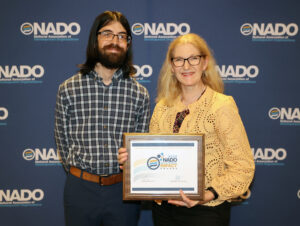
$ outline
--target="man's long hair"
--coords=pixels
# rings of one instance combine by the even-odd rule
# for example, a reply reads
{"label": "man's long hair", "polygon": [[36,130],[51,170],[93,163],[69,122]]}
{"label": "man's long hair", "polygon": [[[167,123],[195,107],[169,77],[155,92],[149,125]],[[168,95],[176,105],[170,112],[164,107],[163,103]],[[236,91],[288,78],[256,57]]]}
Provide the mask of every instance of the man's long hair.
{"label": "man's long hair", "polygon": [[[100,29],[108,24],[113,21],[120,22],[123,27],[124,27],[126,31],[128,36],[132,37],[129,23],[125,16],[122,13],[114,11],[106,11],[95,18],[94,22],[90,31],[87,49],[86,52],[86,61],[84,64],[80,64],[77,66],[81,69],[79,70],[82,75],[88,74],[90,71],[94,70],[95,66],[98,61],[98,57],[99,55],[97,33]],[[125,79],[131,76],[136,73],[135,69],[132,62],[132,50],[131,45],[132,41],[128,43],[128,50],[127,50],[123,66],[121,68],[123,71],[123,75]]]}

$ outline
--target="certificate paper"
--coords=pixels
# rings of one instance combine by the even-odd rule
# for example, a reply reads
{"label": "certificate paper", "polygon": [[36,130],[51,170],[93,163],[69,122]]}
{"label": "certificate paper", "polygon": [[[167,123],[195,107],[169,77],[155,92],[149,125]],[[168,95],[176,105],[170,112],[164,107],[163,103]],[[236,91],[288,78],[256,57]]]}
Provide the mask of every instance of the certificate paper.
{"label": "certificate paper", "polygon": [[190,159],[197,159],[197,141],[133,141],[131,144],[131,151],[135,153],[129,157],[132,164],[130,175],[131,175],[131,193],[139,193],[160,194],[178,194],[181,188],[186,193],[198,193],[198,181],[194,179],[197,178],[197,161],[190,161]]}
{"label": "certificate paper", "polygon": [[[163,199],[174,198],[179,200],[180,196],[179,190],[183,190],[186,195],[194,195],[198,199],[202,199],[203,187],[203,153],[199,151],[199,147],[203,147],[203,137],[195,136],[198,138],[182,135],[170,135],[158,136],[141,133],[139,137],[135,133],[132,138],[126,141],[126,146],[129,154],[129,158],[127,162],[130,166],[125,167],[124,179],[125,189],[128,193],[126,199],[156,199],[159,197]],[[126,137],[131,136],[127,134]]]}

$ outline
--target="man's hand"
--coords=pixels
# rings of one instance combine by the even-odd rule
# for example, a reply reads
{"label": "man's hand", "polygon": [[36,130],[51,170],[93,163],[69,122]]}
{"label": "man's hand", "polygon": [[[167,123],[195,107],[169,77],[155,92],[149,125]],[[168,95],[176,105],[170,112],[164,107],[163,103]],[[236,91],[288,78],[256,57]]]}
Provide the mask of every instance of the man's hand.
{"label": "man's hand", "polygon": [[118,151],[118,162],[120,166],[120,169],[123,169],[123,165],[127,160],[128,156],[128,152],[127,152],[126,148],[120,148]]}

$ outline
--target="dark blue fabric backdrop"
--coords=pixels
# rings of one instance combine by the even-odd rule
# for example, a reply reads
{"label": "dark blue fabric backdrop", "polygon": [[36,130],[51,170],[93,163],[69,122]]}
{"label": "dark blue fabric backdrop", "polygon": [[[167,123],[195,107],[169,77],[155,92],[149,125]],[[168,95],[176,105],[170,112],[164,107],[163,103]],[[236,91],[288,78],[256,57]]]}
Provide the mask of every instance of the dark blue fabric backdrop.
{"label": "dark blue fabric backdrop", "polygon": [[[137,78],[150,92],[152,110],[155,102],[157,78],[169,43],[171,39],[187,32],[194,32],[205,38],[213,51],[226,86],[226,94],[231,95],[235,98],[249,138],[256,162],[255,179],[249,191],[241,198],[237,199],[232,212],[232,226],[270,225],[275,226],[290,225],[299,225],[300,197],[300,133],[299,90],[300,78],[298,70],[300,55],[300,37],[299,33],[300,17],[300,3],[296,0],[266,0],[240,1],[236,0],[220,1],[215,0],[205,1],[144,0],[110,1],[89,0],[41,1],[33,0],[27,1],[14,0],[1,2],[0,26],[1,30],[0,41],[0,148],[1,152],[0,165],[0,225],[60,226],[64,225],[62,197],[65,177],[65,173],[58,158],[53,135],[54,119],[54,110],[58,85],[77,72],[76,65],[84,61],[89,30],[95,17],[104,10],[116,10],[124,13],[132,24],[134,59],[134,63],[138,71]],[[152,226],[151,211],[144,208],[139,225]]]}

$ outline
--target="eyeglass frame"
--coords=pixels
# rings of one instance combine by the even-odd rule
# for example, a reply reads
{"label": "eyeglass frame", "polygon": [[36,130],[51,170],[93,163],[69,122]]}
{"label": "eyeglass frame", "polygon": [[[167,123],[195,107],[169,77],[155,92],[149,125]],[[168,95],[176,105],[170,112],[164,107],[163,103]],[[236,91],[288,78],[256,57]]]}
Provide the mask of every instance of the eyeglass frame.
{"label": "eyeglass frame", "polygon": [[[175,68],[176,67],[183,67],[185,65],[185,61],[186,61],[188,62],[190,66],[196,66],[200,64],[201,60],[201,58],[207,56],[205,55],[194,55],[196,56],[191,56],[187,58],[180,58],[184,61],[183,62],[182,66],[176,66],[173,60],[177,58],[172,57],[171,60],[171,61]],[[192,57],[199,57],[199,63],[197,64],[192,65],[189,61],[190,58],[194,58]]]}
{"label": "eyeglass frame", "polygon": [[110,31],[105,30],[103,31],[99,31],[98,30],[97,35],[103,35],[101,34],[105,33],[113,36],[112,37],[111,39],[105,39],[108,41],[112,41],[116,35],[118,40],[119,41],[124,39],[120,38],[122,35],[126,35],[127,36],[126,41],[128,44],[130,43],[132,38],[130,38],[132,37],[126,34],[127,33],[122,33],[114,34],[114,33]]}

